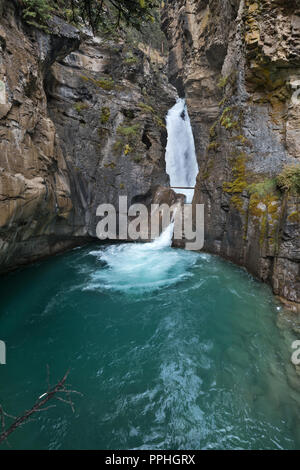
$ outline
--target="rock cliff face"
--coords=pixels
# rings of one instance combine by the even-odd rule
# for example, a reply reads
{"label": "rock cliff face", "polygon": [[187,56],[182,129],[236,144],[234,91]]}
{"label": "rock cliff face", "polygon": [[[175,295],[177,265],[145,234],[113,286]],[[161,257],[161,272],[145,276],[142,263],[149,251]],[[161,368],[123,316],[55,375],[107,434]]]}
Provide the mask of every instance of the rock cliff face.
{"label": "rock cliff face", "polygon": [[28,27],[21,21],[16,2],[2,0],[0,30],[0,137],[0,266],[3,271],[56,252],[95,236],[96,208],[101,202],[117,204],[118,195],[128,195],[128,202],[135,198],[141,198],[157,185],[167,183],[164,164],[164,150],[166,139],[164,117],[168,109],[175,101],[176,92],[163,73],[164,59],[157,54],[147,54],[124,43],[93,39],[55,17],[50,26],[51,35]]}
{"label": "rock cliff face", "polygon": [[97,206],[102,203],[112,203],[117,209],[119,196],[128,196],[128,205],[137,200],[142,200],[152,188],[158,185],[168,185],[164,157],[167,134],[164,119],[168,109],[175,103],[176,91],[169,83],[163,71],[165,64],[159,56],[152,60],[140,50],[125,42],[118,43],[90,37],[84,40],[78,50],[53,66],[47,80],[48,109],[58,133],[71,180],[72,201],[76,209],[76,224],[82,226],[82,235],[86,232],[91,236],[95,236],[96,216]]}
{"label": "rock cliff face", "polygon": [[0,142],[0,264],[2,270],[62,249],[70,240],[65,240],[66,235],[70,236],[70,223],[73,205],[71,200],[70,181],[64,157],[61,150],[54,125],[48,115],[46,97],[43,84],[44,78],[53,62],[79,46],[79,35],[77,30],[68,25],[64,30],[63,36],[59,31],[59,22],[53,28],[53,34],[49,36],[37,31],[25,30],[15,10],[15,3],[1,1],[2,15],[0,29]]}
{"label": "rock cliff face", "polygon": [[231,260],[245,267],[257,277],[272,284],[275,293],[286,301],[292,309],[299,311],[300,293],[299,263],[300,259],[300,226],[299,195],[278,191],[275,179],[285,165],[300,164],[300,102],[298,98],[300,86],[300,2],[292,0],[273,1],[267,0],[170,0],[165,2],[163,25],[170,44],[169,75],[181,94],[186,96],[193,127],[200,168],[194,202],[205,203],[206,219],[205,249]]}

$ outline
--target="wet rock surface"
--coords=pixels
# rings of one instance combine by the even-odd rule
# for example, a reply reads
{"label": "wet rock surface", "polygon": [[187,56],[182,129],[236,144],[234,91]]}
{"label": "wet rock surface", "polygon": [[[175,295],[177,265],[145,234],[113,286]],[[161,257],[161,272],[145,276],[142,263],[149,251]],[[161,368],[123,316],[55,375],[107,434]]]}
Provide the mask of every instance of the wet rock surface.
{"label": "wet rock surface", "polygon": [[129,205],[133,197],[145,194],[153,185],[169,183],[165,173],[164,150],[167,136],[164,119],[167,109],[175,103],[176,93],[163,72],[165,59],[158,54],[149,55],[122,42],[106,41],[88,36],[54,16],[49,27],[51,34],[23,25],[16,2],[3,1],[0,31],[1,60],[0,65],[0,245],[0,264],[3,271],[57,252],[96,236],[96,207],[102,203],[111,203],[117,206],[119,195],[127,195]]}
{"label": "wet rock surface", "polygon": [[135,198],[142,197],[157,184],[168,185],[168,178],[165,171],[165,160],[164,156],[167,137],[165,118],[168,108],[174,104],[176,97],[176,91],[169,83],[160,63],[154,63],[141,51],[123,42],[119,43],[88,37],[83,42],[78,50],[53,66],[47,81],[48,107],[49,113],[58,133],[71,178],[72,199],[76,208],[76,220],[90,236],[95,236],[96,210],[99,204],[110,203],[118,207],[118,196],[127,196],[129,206]]}
{"label": "wet rock surface", "polygon": [[61,33],[54,32],[52,37],[38,31],[27,31],[16,13],[13,2],[2,2],[2,15],[0,29],[1,60],[0,65],[0,211],[0,257],[1,271],[53,253],[75,242],[71,240],[72,212],[73,206],[70,189],[70,181],[65,160],[60,147],[55,127],[48,114],[46,96],[44,90],[44,77],[51,63],[63,54],[68,53],[79,44],[79,32],[71,27],[67,31],[67,38]]}
{"label": "wet rock surface", "polygon": [[206,222],[205,249],[231,260],[245,267],[257,277],[272,284],[274,292],[288,302],[290,308],[299,311],[300,291],[299,265],[300,253],[299,195],[278,191],[275,179],[285,165],[299,165],[300,109],[297,92],[300,87],[299,27],[300,13],[298,2],[272,2],[267,0],[257,1],[178,0],[166,2],[162,23],[170,44],[169,70],[170,79],[186,97],[193,128],[200,170],[197,181],[194,203],[205,203]]}

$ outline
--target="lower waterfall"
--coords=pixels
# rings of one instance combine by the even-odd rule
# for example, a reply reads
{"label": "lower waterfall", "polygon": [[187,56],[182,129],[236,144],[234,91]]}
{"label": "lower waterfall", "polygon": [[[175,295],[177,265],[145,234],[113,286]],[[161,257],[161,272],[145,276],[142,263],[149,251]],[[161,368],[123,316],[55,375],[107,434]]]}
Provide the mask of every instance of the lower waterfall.
{"label": "lower waterfall", "polygon": [[198,258],[198,254],[181,250],[175,250],[171,248],[174,224],[173,221],[162,233],[158,238],[149,243],[131,243],[112,245],[104,249],[90,251],[90,255],[95,256],[100,264],[100,268],[91,273],[90,282],[85,286],[84,290],[92,290],[103,289],[122,292],[129,292],[138,295],[142,291],[152,291],[160,288],[169,286],[182,280],[189,275],[189,270]]}

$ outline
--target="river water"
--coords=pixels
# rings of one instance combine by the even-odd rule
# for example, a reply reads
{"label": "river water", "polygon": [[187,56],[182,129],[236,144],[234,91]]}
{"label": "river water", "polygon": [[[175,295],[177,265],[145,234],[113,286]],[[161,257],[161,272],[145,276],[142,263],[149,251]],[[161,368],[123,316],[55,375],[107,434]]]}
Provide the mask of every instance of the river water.
{"label": "river water", "polygon": [[7,343],[7,366],[0,366],[1,387],[0,402],[9,414],[18,415],[30,407],[47,388],[47,364],[50,371],[50,379],[53,384],[70,368],[70,386],[83,394],[74,396],[75,412],[66,404],[56,401],[56,406],[38,414],[35,421],[25,425],[11,436],[10,443],[16,449],[300,449],[299,417],[300,413],[299,379],[291,362],[291,342],[296,339],[291,320],[280,311],[268,287],[256,281],[243,270],[214,256],[169,248],[170,232],[151,244],[95,245],[75,250],[1,277],[0,337]]}

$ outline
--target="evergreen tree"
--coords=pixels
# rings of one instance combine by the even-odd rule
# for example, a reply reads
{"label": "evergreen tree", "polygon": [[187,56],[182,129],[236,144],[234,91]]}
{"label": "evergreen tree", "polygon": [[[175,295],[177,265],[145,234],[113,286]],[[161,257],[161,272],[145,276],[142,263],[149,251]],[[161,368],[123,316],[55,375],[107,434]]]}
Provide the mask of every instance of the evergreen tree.
{"label": "evergreen tree", "polygon": [[153,11],[160,5],[160,0],[67,0],[62,2],[61,0],[20,0],[23,10],[23,16],[27,23],[44,29],[51,11],[64,11],[69,20],[75,23],[81,23],[90,27],[95,35],[101,26],[108,25],[118,27],[124,23],[140,30],[143,23],[154,20]]}

